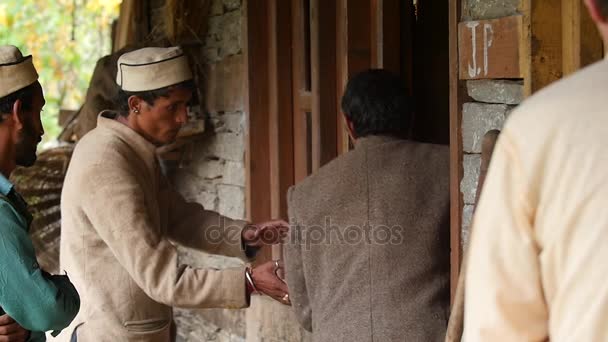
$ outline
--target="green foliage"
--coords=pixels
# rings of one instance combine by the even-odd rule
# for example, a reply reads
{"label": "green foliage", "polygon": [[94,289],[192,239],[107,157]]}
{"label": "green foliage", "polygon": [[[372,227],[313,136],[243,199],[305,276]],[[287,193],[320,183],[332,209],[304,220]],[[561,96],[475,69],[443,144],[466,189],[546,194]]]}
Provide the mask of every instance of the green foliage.
{"label": "green foliage", "polygon": [[58,124],[59,108],[78,109],[84,100],[89,81],[98,58],[111,53],[111,23],[118,15],[121,0],[3,0],[0,4],[0,44],[10,44],[19,47],[25,56],[31,54],[40,76],[40,81],[45,92],[46,105],[43,114],[43,122],[45,129],[44,142],[52,141],[57,137],[61,129]]}

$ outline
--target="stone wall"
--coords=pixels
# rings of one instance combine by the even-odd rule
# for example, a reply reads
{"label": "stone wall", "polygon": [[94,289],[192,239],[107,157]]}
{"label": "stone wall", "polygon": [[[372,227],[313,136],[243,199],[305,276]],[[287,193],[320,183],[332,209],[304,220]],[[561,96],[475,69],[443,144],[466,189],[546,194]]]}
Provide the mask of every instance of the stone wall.
{"label": "stone wall", "polygon": [[[481,142],[485,133],[493,129],[501,129],[508,115],[523,99],[523,80],[473,80],[467,81],[466,88],[471,101],[464,104],[462,110],[463,162],[464,176],[461,182],[461,190],[464,202],[462,229],[462,237],[463,245],[467,243],[472,218],[480,166],[481,162]],[[493,19],[518,14],[517,9],[519,0],[463,0],[463,21],[474,20]]]}
{"label": "stone wall", "polygon": [[[247,128],[245,111],[246,89],[245,59],[243,55],[241,30],[243,14],[241,0],[213,0],[211,5],[208,30],[203,47],[198,55],[198,60],[205,65],[204,82],[203,86],[206,130],[204,136],[185,147],[185,155],[180,166],[173,175],[173,183],[187,200],[201,203],[205,208],[235,219],[242,219],[246,218],[245,205],[245,133]],[[176,309],[175,314],[178,330],[178,341],[245,341],[246,327],[245,310],[223,310],[219,309],[193,310]],[[216,256],[181,248],[180,262],[198,267],[226,268],[243,265],[239,259]]]}

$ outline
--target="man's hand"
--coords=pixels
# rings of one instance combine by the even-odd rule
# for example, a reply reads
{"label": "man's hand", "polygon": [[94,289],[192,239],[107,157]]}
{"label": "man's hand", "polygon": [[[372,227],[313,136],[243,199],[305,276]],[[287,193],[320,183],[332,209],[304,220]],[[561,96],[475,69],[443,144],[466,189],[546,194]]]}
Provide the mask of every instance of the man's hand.
{"label": "man's hand", "polygon": [[[277,272],[278,271],[276,266],[275,261],[270,261],[252,269],[252,276],[254,284],[258,291],[280,302],[285,305],[291,305],[289,298],[287,285],[283,280],[278,277]],[[279,269],[283,268],[282,262],[278,260]]]}
{"label": "man's hand", "polygon": [[25,342],[29,338],[30,332],[23,328],[10,317],[7,315],[2,315],[0,318],[0,342]]}
{"label": "man's hand", "polygon": [[242,233],[243,240],[245,244],[251,247],[260,247],[264,245],[268,245],[277,244],[283,241],[286,236],[287,236],[289,228],[289,224],[282,220],[275,220],[256,224],[251,224],[246,226]]}

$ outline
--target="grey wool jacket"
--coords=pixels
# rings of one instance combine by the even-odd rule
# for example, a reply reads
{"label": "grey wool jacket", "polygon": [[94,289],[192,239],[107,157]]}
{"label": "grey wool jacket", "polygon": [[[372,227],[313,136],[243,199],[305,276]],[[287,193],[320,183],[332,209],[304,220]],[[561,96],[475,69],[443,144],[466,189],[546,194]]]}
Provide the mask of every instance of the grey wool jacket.
{"label": "grey wool jacket", "polygon": [[423,342],[444,341],[449,311],[449,155],[447,147],[420,143],[383,136],[370,136],[358,140],[355,149],[339,157],[299,184],[291,188],[288,195],[289,215],[292,226],[289,242],[284,245],[286,277],[295,314],[303,327],[312,332],[314,341],[418,341]]}

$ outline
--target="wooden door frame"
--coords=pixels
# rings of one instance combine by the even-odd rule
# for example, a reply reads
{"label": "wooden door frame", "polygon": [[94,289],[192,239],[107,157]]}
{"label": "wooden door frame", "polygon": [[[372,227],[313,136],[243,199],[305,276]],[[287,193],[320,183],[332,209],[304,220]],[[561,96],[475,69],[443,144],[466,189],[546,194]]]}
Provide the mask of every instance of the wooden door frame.
{"label": "wooden door frame", "polygon": [[460,183],[464,173],[463,168],[462,120],[462,109],[465,93],[463,83],[459,79],[458,38],[458,26],[461,16],[461,0],[450,0],[449,5],[449,43],[450,65],[450,109],[449,113],[450,117],[450,246],[451,250],[450,263],[450,279],[451,297],[453,301],[460,270],[460,264],[462,257],[462,243],[461,239],[462,223],[463,198],[460,189]]}

